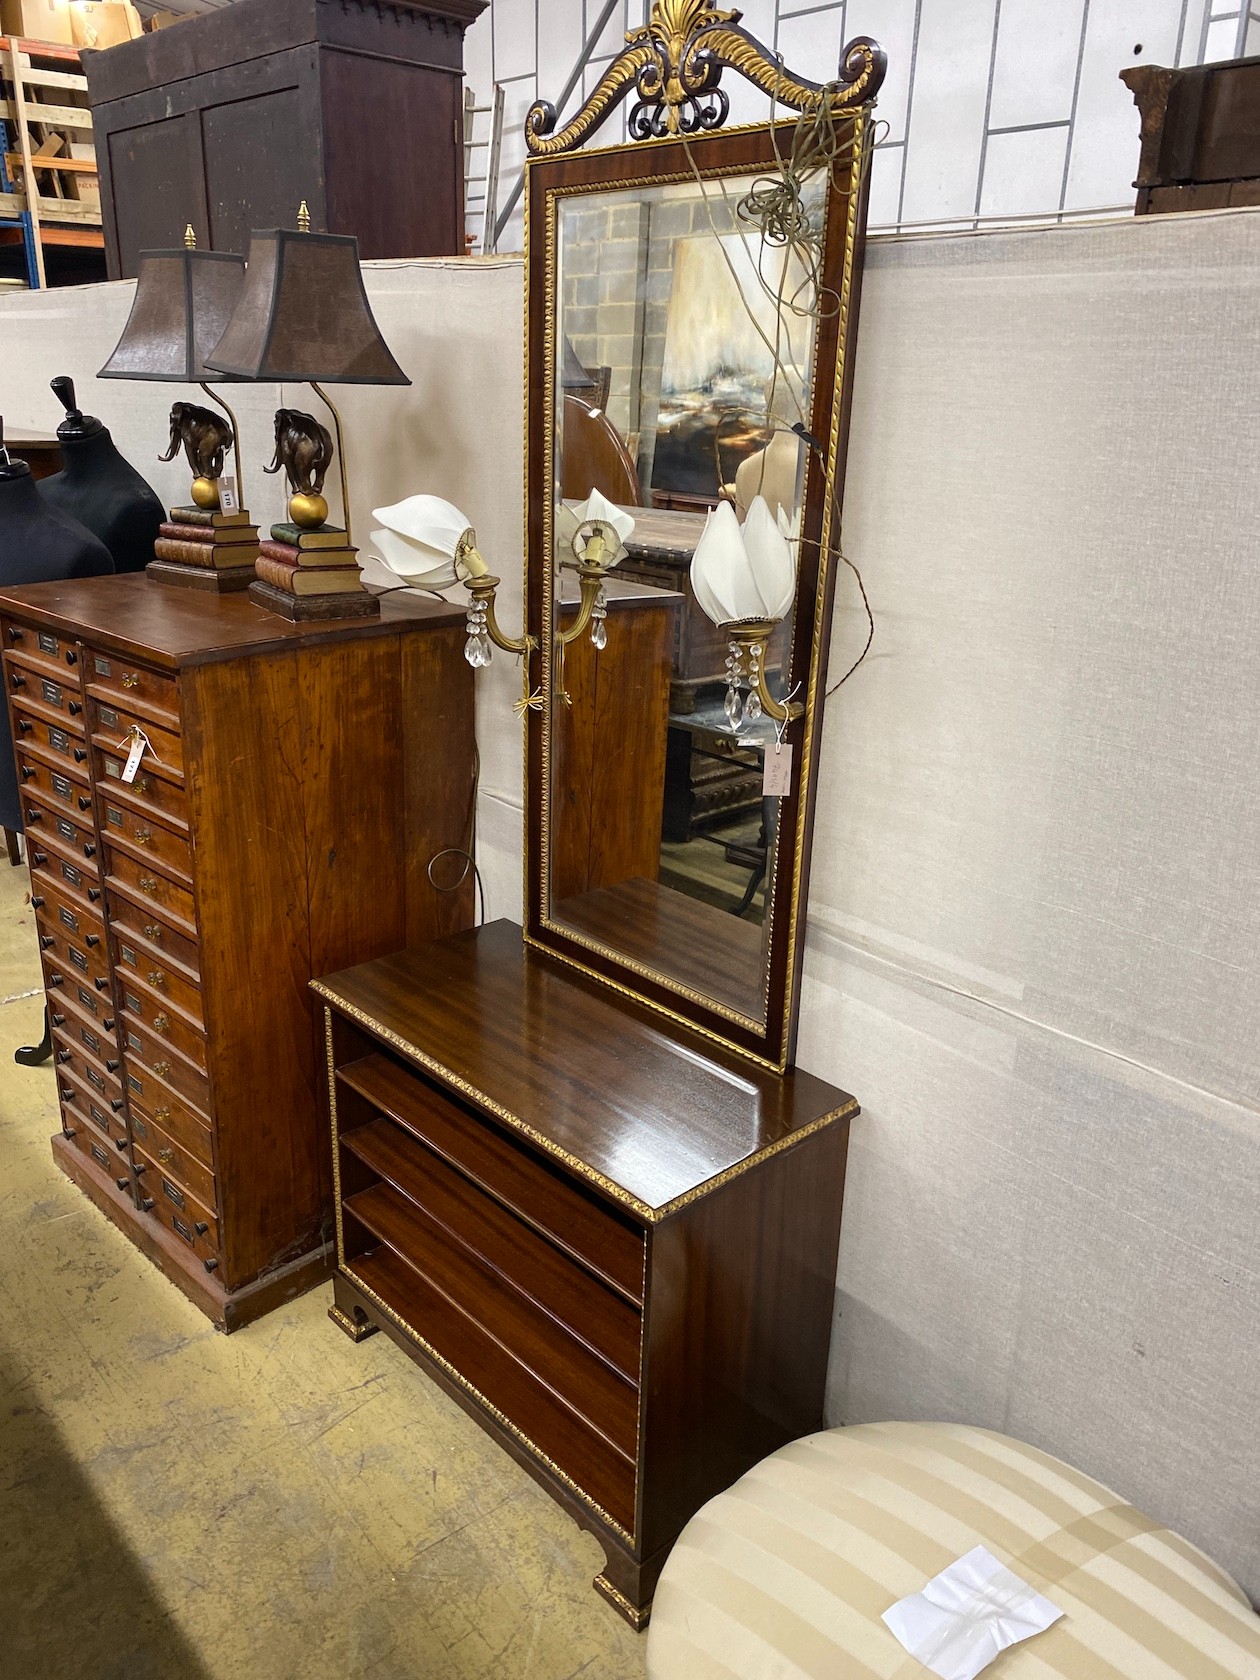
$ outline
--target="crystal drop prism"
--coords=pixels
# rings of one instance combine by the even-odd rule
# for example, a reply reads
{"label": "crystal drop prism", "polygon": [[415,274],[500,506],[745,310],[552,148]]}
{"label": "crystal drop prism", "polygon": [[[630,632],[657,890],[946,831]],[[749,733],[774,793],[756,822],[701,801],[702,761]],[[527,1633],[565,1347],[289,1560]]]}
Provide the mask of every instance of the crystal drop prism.
{"label": "crystal drop prism", "polygon": [[592,643],[596,649],[601,650],[607,646],[607,631],[606,624],[601,620],[597,620],[592,627],[591,636]]}
{"label": "crystal drop prism", "polygon": [[754,689],[748,697],[745,708],[745,718],[751,722],[756,721],[762,714],[762,704],[758,694]]}

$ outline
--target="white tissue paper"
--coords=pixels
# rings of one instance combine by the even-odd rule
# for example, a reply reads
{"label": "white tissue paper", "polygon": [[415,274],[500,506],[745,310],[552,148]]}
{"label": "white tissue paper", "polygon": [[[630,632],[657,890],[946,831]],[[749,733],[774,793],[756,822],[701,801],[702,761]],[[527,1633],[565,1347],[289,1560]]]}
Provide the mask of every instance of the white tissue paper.
{"label": "white tissue paper", "polygon": [[1064,1613],[998,1561],[985,1547],[979,1545],[932,1579],[920,1593],[904,1598],[883,1614],[883,1619],[902,1646],[942,1680],[972,1680],[1004,1650],[1047,1629]]}

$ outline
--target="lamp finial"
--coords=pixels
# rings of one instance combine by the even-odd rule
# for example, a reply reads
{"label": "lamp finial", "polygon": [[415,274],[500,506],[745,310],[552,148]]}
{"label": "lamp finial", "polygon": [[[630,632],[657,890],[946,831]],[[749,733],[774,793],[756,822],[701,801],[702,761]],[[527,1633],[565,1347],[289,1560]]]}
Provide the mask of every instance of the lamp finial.
{"label": "lamp finial", "polygon": [[300,203],[297,215],[298,230],[303,233],[309,233],[311,226],[311,218],[307,202],[304,198]]}
{"label": "lamp finial", "polygon": [[184,245],[186,249],[193,250],[197,249],[197,238],[193,226],[190,221],[186,226],[184,233]]}

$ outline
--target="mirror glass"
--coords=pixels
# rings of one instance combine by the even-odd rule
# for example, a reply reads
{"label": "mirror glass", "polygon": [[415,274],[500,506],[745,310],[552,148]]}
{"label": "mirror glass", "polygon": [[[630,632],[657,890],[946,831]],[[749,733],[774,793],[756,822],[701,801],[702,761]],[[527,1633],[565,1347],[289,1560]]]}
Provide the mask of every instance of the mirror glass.
{"label": "mirror glass", "polygon": [[[812,287],[798,259],[766,241],[738,207],[764,176],[751,174],[559,195],[551,273],[555,331],[550,345],[553,580],[544,627],[554,647],[548,693],[544,920],[550,927],[757,1028],[767,1017],[770,890],[780,838],[780,800],[765,792],[767,754],[774,755],[779,727],[770,717],[732,719],[727,707],[729,638],[703,611],[690,585],[690,561],[711,510],[729,501],[741,522],[758,493],[788,530],[799,529],[806,447],[790,427],[809,423],[815,332]],[[576,621],[580,590],[570,510],[596,491],[634,520],[604,587],[606,612],[564,647],[557,636]],[[792,610],[765,643],[764,666],[770,694],[781,701],[788,691],[794,617]],[[823,183],[814,189],[819,223]]]}

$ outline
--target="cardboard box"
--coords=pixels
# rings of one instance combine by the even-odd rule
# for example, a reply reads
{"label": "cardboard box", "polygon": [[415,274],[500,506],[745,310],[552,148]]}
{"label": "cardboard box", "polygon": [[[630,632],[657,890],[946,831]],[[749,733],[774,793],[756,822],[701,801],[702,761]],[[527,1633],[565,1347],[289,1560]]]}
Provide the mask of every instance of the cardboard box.
{"label": "cardboard box", "polygon": [[74,43],[81,48],[102,49],[139,37],[144,30],[138,13],[128,0],[69,0]]}
{"label": "cardboard box", "polygon": [[[96,173],[73,171],[64,176],[69,196],[100,213],[101,207],[99,177]],[[73,142],[69,146],[69,156],[73,159],[85,161],[96,159],[93,143]]]}
{"label": "cardboard box", "polygon": [[0,0],[0,27],[7,36],[68,45],[73,44],[73,24],[67,0]]}
{"label": "cardboard box", "polygon": [[183,21],[193,14],[169,10],[160,10],[150,14],[145,21],[146,32],[153,32]]}

